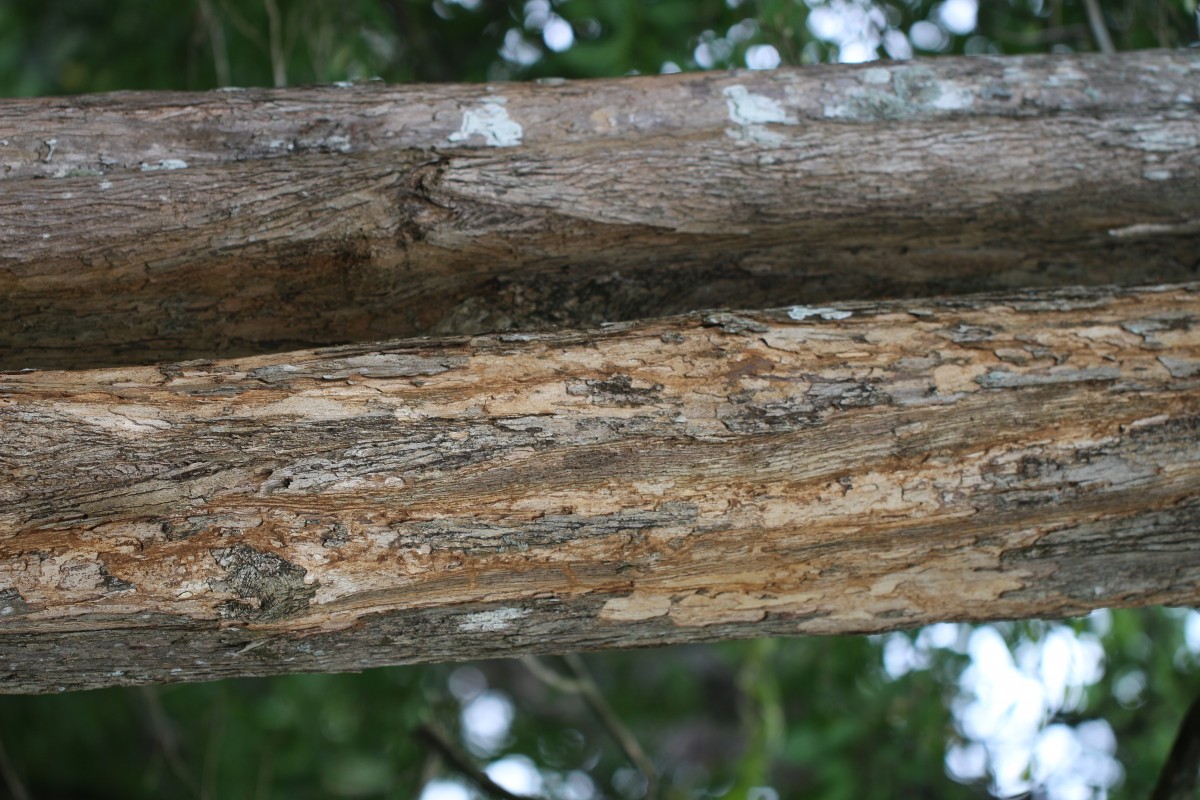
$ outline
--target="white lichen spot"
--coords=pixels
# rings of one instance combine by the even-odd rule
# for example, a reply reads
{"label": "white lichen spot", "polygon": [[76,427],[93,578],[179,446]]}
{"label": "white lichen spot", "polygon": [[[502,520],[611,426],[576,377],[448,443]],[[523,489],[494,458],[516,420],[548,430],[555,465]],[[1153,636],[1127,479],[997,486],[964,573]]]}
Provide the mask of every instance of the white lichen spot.
{"label": "white lichen spot", "polygon": [[891,74],[889,69],[876,67],[867,69],[863,72],[862,77],[863,82],[869,84],[886,84],[891,82]]}
{"label": "white lichen spot", "polygon": [[1045,79],[1045,86],[1056,87],[1090,81],[1090,76],[1085,73],[1068,62],[1059,62],[1056,66],[1054,74]]}
{"label": "white lichen spot", "polygon": [[459,621],[459,632],[499,632],[507,629],[513,621],[529,614],[529,610],[509,607],[467,614]]}
{"label": "white lichen spot", "polygon": [[789,319],[798,320],[804,320],[810,317],[817,317],[824,320],[841,320],[851,317],[853,312],[826,307],[793,306],[788,312]]}
{"label": "white lichen spot", "polygon": [[950,86],[942,86],[942,92],[930,104],[932,108],[944,111],[956,111],[970,108],[974,103],[974,95],[972,91],[966,88]]}
{"label": "white lichen spot", "polygon": [[1108,230],[1108,235],[1117,238],[1163,235],[1175,235],[1200,230],[1200,220],[1193,220],[1186,223],[1177,224],[1157,223],[1141,223]]}
{"label": "white lichen spot", "polygon": [[140,164],[140,170],[144,172],[152,171],[185,169],[189,166],[187,162],[181,159],[164,159],[154,163],[146,163],[144,162]]}
{"label": "white lichen spot", "polygon": [[336,81],[333,85],[337,88],[352,88],[355,84],[351,81]]}
{"label": "white lichen spot", "polygon": [[112,188],[112,181],[102,181],[98,184],[98,188],[103,191]]}
{"label": "white lichen spot", "polygon": [[1174,124],[1162,125],[1148,125],[1139,131],[1137,137],[1137,146],[1144,151],[1149,153],[1160,152],[1168,153],[1190,151],[1200,147],[1200,136],[1195,131],[1194,126]]}
{"label": "white lichen spot", "polygon": [[767,128],[766,124],[796,124],[795,118],[788,116],[782,105],[777,101],[768,97],[754,94],[741,85],[735,85],[722,90],[727,100],[729,118],[740,127],[726,129],[726,134],[731,138],[745,144],[753,144],[772,148],[781,146],[788,139],[785,135]]}
{"label": "white lichen spot", "polygon": [[350,138],[342,133],[328,136],[324,143],[327,148],[334,151],[344,153],[350,152],[352,148]]}
{"label": "white lichen spot", "polygon": [[751,93],[744,85],[733,85],[722,90],[727,102],[730,120],[742,126],[774,123],[781,124],[796,124],[795,118],[789,116],[779,102],[766,96]]}
{"label": "white lichen spot", "polygon": [[1147,170],[1143,172],[1143,178],[1152,181],[1160,181],[1169,180],[1171,177],[1171,171],[1164,169],[1155,169],[1151,170]]}
{"label": "white lichen spot", "polygon": [[1154,416],[1137,419],[1126,427],[1131,430],[1136,430],[1148,427],[1162,425],[1170,420],[1169,415],[1165,414],[1154,415]]}
{"label": "white lichen spot", "polygon": [[486,145],[494,147],[509,147],[521,145],[523,130],[520,124],[510,118],[505,107],[506,97],[489,97],[483,99],[481,107],[465,110],[459,131],[449,135],[448,140],[455,143],[468,141],[471,136],[478,135],[482,136]]}

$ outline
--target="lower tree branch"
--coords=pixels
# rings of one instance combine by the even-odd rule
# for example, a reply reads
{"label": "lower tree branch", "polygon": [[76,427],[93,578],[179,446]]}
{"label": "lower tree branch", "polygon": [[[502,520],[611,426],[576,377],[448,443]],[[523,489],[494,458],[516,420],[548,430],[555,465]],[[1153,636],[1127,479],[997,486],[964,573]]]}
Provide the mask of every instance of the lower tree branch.
{"label": "lower tree branch", "polygon": [[0,374],[0,691],[23,692],[286,672],[355,670],[374,665],[782,634],[876,632],[940,621],[1067,616],[1106,606],[1200,603],[1200,285],[1039,292],[696,315],[584,331],[393,342],[226,361],[70,372]]}

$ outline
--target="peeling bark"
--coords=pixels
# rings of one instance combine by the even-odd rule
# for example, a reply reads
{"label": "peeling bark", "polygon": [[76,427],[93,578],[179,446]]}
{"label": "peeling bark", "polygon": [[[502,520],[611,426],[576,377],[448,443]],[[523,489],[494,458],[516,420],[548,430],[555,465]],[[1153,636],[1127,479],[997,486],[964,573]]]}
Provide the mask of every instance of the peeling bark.
{"label": "peeling bark", "polygon": [[1200,603],[1200,284],[1144,289],[1089,289],[703,314],[578,331],[509,334],[363,345],[243,359],[69,372],[0,374],[0,691],[29,692],[298,671],[339,671],[388,664],[781,634],[875,632],[933,622],[1072,615],[1103,606]]}
{"label": "peeling bark", "polygon": [[576,326],[722,306],[749,307],[1058,285],[1187,281],[1200,269],[1200,119],[1195,106],[1200,54],[1180,51],[1020,58],[980,58],[531,85],[318,88],[174,94],[122,94],[0,102],[0,293],[0,368],[95,366],[242,355],[396,336]]}

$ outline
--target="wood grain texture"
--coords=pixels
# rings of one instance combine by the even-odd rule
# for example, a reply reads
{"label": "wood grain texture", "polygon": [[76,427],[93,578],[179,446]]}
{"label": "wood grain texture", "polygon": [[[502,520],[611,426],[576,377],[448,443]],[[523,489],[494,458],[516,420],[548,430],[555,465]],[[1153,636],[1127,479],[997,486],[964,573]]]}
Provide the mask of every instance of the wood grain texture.
{"label": "wood grain texture", "polygon": [[315,88],[174,94],[124,94],[0,102],[0,368],[98,366],[260,353],[399,336],[581,326],[716,307],[765,307],[853,298],[905,297],[1034,286],[1188,281],[1200,268],[1200,117],[1197,106],[1200,53],[1183,51],[1017,58],[978,58],[528,85]]}
{"label": "wood grain texture", "polygon": [[307,670],[338,671],[385,664],[780,634],[874,632],[938,621],[1070,616],[1103,606],[1200,603],[1200,283],[1142,289],[1083,289],[697,315],[571,331],[392,342],[233,360],[67,372],[0,374],[0,691],[29,692]]}

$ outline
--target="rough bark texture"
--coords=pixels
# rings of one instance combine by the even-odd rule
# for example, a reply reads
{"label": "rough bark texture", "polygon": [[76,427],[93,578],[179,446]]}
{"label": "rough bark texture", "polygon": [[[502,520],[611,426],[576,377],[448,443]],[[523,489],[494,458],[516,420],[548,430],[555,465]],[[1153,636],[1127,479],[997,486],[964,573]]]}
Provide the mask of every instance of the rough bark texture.
{"label": "rough bark texture", "polygon": [[1081,290],[699,315],[578,332],[528,333],[357,346],[230,361],[0,376],[0,691],[22,692],[310,670],[333,671],[394,663],[778,634],[872,632],[938,621],[1071,615],[1102,606],[1200,603],[1200,284],[1148,289]]}
{"label": "rough bark texture", "polygon": [[0,102],[0,368],[94,366],[258,353],[391,336],[592,324],[718,306],[765,307],[842,298],[899,297],[1014,287],[1193,280],[1200,263],[1200,51],[1018,58],[980,58],[531,85],[383,87],[124,95]]}

